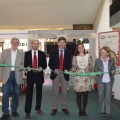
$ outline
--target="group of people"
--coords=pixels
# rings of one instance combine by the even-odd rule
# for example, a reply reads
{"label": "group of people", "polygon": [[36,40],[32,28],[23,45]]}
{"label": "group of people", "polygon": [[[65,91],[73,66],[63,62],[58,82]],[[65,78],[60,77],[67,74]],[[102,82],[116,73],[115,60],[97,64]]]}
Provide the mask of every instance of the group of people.
{"label": "group of people", "polygon": [[[63,72],[67,72],[71,70],[74,72],[81,73],[88,73],[92,71],[98,72],[110,72],[107,74],[101,74],[95,76],[95,80],[97,81],[98,85],[98,91],[100,108],[101,116],[105,116],[109,117],[110,113],[110,105],[112,86],[114,79],[115,70],[115,65],[114,60],[110,55],[110,51],[109,47],[105,46],[100,49],[100,57],[96,59],[94,67],[93,68],[92,57],[88,54],[86,54],[84,46],[82,43],[77,44],[75,51],[75,54],[71,60],[71,56],[70,52],[66,49],[66,38],[62,36],[58,38],[58,48],[53,50],[51,53],[49,62],[49,66],[52,71],[50,77],[52,81],[53,85],[53,103],[51,112],[51,116],[53,116],[57,113],[58,105],[58,96],[60,87],[58,86],[61,86],[61,92],[62,96],[61,103],[61,107],[63,112],[68,115],[70,114],[69,110],[67,108],[67,97],[66,99],[67,94],[69,75]],[[43,111],[41,110],[42,92],[42,88],[44,81],[44,75],[43,70],[46,69],[47,65],[45,53],[39,50],[38,49],[38,48],[40,44],[38,39],[33,39],[31,43],[31,45],[32,49],[24,53],[18,49],[19,42],[19,38],[12,38],[11,41],[11,46],[13,46],[9,49],[3,50],[1,57],[0,64],[9,64],[13,66],[18,66],[17,68],[15,67],[0,67],[0,78],[2,81],[2,94],[3,92],[2,101],[2,108],[3,114],[1,118],[1,120],[5,120],[9,118],[10,118],[9,102],[9,98],[11,87],[13,91],[11,110],[12,116],[17,117],[19,117],[19,113],[17,111],[19,100],[19,93],[20,85],[22,81],[22,73],[23,75],[22,67],[27,67],[27,73],[26,71],[27,79],[27,88],[25,104],[25,114],[26,112],[25,119],[27,120],[31,117],[30,116],[32,104],[33,88],[35,83],[36,85],[36,103],[35,110],[39,115],[43,115]],[[76,100],[79,111],[78,116],[79,114],[79,117],[87,116],[86,109],[87,104],[88,100],[88,92],[91,91],[91,80],[90,76],[75,76],[74,79],[74,90],[76,94]],[[30,69],[33,68],[38,68],[38,70],[34,69]]]}

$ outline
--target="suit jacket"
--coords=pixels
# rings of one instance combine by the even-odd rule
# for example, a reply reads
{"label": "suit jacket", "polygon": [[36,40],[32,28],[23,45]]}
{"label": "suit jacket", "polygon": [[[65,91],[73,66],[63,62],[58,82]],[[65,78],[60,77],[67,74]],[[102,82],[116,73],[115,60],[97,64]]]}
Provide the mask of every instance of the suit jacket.
{"label": "suit jacket", "polygon": [[[97,72],[104,72],[103,62],[102,62],[101,58],[97,58],[95,61],[94,71]],[[111,72],[113,69],[115,71],[116,70],[115,65],[115,64],[114,60],[111,56],[108,62],[108,71]],[[102,83],[102,80],[103,74],[101,75],[96,75],[95,78],[96,82],[97,80],[97,83]],[[112,82],[113,84],[114,79],[114,75],[112,73],[109,73],[110,77],[110,82]]]}
{"label": "suit jacket", "polygon": [[[35,79],[39,79],[41,83],[44,83],[44,76],[43,71],[35,73],[36,72],[30,71],[27,73],[27,82],[30,82],[34,80]],[[38,51],[38,67],[41,67],[42,69],[46,69],[47,65],[45,53],[39,50]],[[28,66],[32,68],[32,50],[29,51],[25,53],[24,64],[25,67],[29,67]],[[34,77],[35,75],[36,77],[37,78]]]}
{"label": "suit jacket", "polygon": [[[5,51],[4,49],[2,53],[1,56],[0,64],[11,64],[11,49],[6,49]],[[7,81],[10,75],[11,69],[10,67],[0,67],[0,77],[2,80],[2,82],[4,85]],[[19,66],[23,67],[24,65],[24,55],[23,51],[22,51],[18,49],[17,52],[15,66]],[[21,83],[23,79],[23,72],[18,70],[18,68],[15,68],[15,75],[17,84],[21,84]]]}
{"label": "suit jacket", "polygon": [[[49,66],[51,70],[52,68],[52,71],[56,70],[54,69],[59,69],[59,49],[54,49],[51,53],[51,54],[49,62]],[[71,67],[71,57],[70,52],[66,49],[65,48],[64,55],[63,69],[64,70],[68,70],[69,71]],[[53,80],[56,78],[57,74],[53,73],[55,72],[51,72],[51,74],[50,78]],[[69,75],[65,74],[64,75],[64,76],[67,82],[69,79]]]}

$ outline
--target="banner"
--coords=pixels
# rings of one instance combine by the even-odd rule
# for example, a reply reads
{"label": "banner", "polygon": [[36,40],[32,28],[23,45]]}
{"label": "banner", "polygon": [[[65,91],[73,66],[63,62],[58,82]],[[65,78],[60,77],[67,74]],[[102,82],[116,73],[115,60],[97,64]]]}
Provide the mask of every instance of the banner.
{"label": "banner", "polygon": [[104,47],[102,46],[106,46],[110,47],[111,51],[111,55],[115,60],[116,65],[119,66],[120,66],[120,31],[110,31],[108,32],[103,32],[99,33],[99,48]]}
{"label": "banner", "polygon": [[19,31],[0,31],[0,38],[5,39],[13,39],[11,38],[16,37],[20,39],[28,39],[28,31],[26,30],[21,30]]}
{"label": "banner", "polygon": [[[20,41],[18,48],[23,51],[28,51],[28,39],[19,39]],[[5,39],[4,45],[4,49],[11,48],[11,42],[10,44],[11,39]]]}

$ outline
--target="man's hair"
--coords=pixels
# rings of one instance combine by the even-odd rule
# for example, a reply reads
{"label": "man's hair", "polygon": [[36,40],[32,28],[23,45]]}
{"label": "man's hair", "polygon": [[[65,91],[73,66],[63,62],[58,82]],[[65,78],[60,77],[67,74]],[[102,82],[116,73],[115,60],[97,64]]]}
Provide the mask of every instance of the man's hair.
{"label": "man's hair", "polygon": [[32,44],[33,42],[34,41],[38,41],[40,43],[38,38],[33,38],[31,41]]}
{"label": "man's hair", "polygon": [[62,40],[64,40],[66,43],[66,38],[64,37],[59,37],[58,40],[58,42]]}
{"label": "man's hair", "polygon": [[11,41],[14,40],[18,40],[20,43],[20,40],[16,37],[15,37],[11,39]]}

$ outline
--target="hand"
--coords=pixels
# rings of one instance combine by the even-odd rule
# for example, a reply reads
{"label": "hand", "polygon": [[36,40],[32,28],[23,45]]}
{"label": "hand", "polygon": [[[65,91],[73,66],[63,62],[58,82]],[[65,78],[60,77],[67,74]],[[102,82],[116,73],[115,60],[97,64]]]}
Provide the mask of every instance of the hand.
{"label": "hand", "polygon": [[103,73],[99,73],[97,74],[101,76],[102,74]]}
{"label": "hand", "polygon": [[64,72],[68,72],[68,70],[64,70]]}
{"label": "hand", "polygon": [[29,65],[27,68],[28,72],[32,70],[31,69]]}
{"label": "hand", "polygon": [[22,70],[22,66],[21,65],[18,67],[18,71],[21,71]]}
{"label": "hand", "polygon": [[59,69],[55,69],[54,73],[57,74],[59,74]]}
{"label": "hand", "polygon": [[39,69],[38,72],[41,72],[42,71],[42,67],[37,68]]}
{"label": "hand", "polygon": [[114,75],[115,74],[115,70],[113,70],[110,72]]}
{"label": "hand", "polygon": [[85,72],[88,73],[92,71],[92,69],[85,69]]}
{"label": "hand", "polygon": [[71,68],[72,72],[76,72],[76,68],[72,68],[72,70]]}
{"label": "hand", "polygon": [[101,76],[102,75],[101,71],[94,71],[95,75],[97,75]]}
{"label": "hand", "polygon": [[88,72],[92,72],[92,69],[88,69]]}

